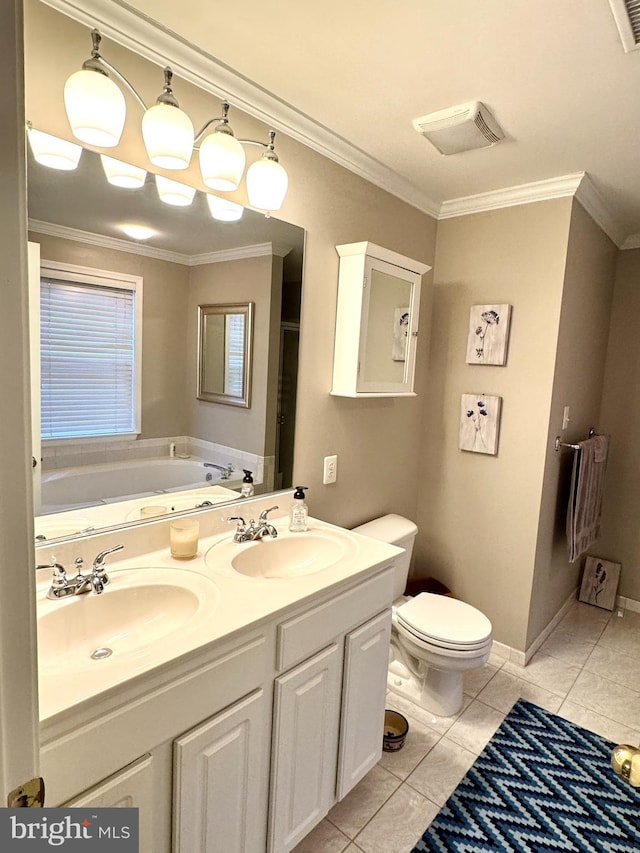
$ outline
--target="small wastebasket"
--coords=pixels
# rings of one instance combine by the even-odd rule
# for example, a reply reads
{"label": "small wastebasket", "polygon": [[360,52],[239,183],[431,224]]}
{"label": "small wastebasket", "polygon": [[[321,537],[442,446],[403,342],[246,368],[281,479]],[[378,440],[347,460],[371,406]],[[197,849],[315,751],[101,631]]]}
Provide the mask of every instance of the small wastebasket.
{"label": "small wastebasket", "polygon": [[386,709],[384,722],[383,745],[383,751],[397,751],[403,747],[409,728],[408,721],[403,715],[396,711]]}

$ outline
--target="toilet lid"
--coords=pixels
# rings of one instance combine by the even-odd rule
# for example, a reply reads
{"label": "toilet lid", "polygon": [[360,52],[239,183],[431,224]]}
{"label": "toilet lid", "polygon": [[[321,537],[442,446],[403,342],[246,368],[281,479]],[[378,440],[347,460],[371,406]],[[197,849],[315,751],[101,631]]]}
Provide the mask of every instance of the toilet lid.
{"label": "toilet lid", "polygon": [[456,599],[431,593],[421,593],[399,607],[397,611],[398,621],[406,626],[412,633],[436,644],[461,648],[477,646],[491,638],[492,624],[485,615],[470,605]]}

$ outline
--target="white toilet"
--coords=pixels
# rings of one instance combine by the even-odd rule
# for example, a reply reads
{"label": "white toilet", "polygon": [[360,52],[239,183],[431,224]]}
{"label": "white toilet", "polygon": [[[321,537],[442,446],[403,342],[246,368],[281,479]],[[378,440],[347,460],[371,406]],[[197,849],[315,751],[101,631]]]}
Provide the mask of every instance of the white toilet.
{"label": "white toilet", "polygon": [[354,532],[404,548],[406,553],[396,559],[391,648],[388,681],[389,689],[408,698],[435,715],[447,717],[458,712],[462,705],[463,676],[465,671],[483,666],[489,658],[492,642],[492,627],[488,618],[477,609],[454,598],[424,592],[412,598],[403,595],[407,581],[411,556],[417,528],[413,522],[401,516],[390,514],[355,528]]}

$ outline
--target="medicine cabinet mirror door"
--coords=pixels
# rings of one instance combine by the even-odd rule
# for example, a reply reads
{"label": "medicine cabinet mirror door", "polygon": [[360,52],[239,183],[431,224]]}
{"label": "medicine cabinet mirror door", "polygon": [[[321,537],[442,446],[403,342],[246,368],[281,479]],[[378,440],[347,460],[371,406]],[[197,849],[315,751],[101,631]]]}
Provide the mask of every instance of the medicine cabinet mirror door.
{"label": "medicine cabinet mirror door", "polygon": [[415,365],[416,343],[421,276],[376,258],[366,257],[359,355],[359,366],[356,389],[358,393],[383,393],[412,394]]}
{"label": "medicine cabinet mirror door", "polygon": [[198,305],[198,369],[197,398],[206,401],[250,408],[251,398],[253,303],[235,304]]}

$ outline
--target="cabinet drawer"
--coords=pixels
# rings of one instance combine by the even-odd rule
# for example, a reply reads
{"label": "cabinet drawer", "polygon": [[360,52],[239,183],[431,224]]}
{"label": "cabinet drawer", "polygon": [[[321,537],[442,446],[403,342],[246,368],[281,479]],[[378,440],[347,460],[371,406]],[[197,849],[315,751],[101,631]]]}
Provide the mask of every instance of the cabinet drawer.
{"label": "cabinet drawer", "polygon": [[390,606],[393,594],[393,569],[390,567],[352,589],[345,592],[279,625],[277,633],[277,652],[276,663],[278,671],[285,670],[303,660],[322,648],[339,635],[360,624],[373,615]]}

